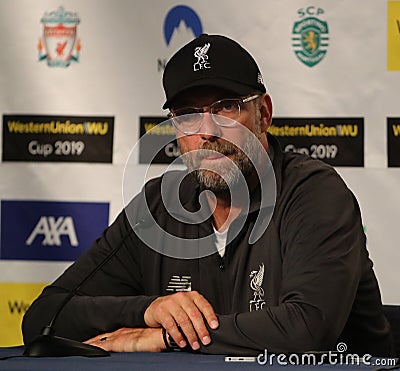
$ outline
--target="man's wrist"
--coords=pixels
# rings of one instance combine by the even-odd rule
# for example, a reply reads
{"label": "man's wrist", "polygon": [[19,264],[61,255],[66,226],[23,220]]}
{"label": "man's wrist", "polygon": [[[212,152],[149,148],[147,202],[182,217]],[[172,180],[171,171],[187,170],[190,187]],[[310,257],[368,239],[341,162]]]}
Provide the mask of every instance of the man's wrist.
{"label": "man's wrist", "polygon": [[[187,345],[183,348],[180,347],[175,341],[171,335],[167,332],[165,328],[162,328],[162,336],[165,347],[165,351],[167,352],[178,351],[189,349],[188,345]],[[178,327],[181,333],[185,340],[186,344],[188,344],[188,341],[186,337],[180,329],[179,327]]]}
{"label": "man's wrist", "polygon": [[170,345],[168,338],[169,334],[167,334],[167,332],[165,328],[163,326],[162,330],[162,334],[163,342],[165,347],[164,351],[168,352],[173,351],[173,350]]}

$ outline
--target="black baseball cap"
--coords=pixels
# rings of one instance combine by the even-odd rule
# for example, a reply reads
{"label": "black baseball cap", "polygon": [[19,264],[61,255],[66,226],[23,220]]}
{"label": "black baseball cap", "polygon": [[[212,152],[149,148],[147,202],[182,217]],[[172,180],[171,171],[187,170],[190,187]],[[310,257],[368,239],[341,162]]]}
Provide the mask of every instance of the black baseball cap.
{"label": "black baseball cap", "polygon": [[221,35],[213,35],[203,34],[184,46],[173,55],[166,65],[163,76],[163,85],[166,97],[163,108],[169,108],[176,97],[186,90],[194,87],[205,86],[212,86],[222,88],[241,96],[245,96],[255,91],[266,92],[261,73],[253,57],[239,44],[233,40]]}

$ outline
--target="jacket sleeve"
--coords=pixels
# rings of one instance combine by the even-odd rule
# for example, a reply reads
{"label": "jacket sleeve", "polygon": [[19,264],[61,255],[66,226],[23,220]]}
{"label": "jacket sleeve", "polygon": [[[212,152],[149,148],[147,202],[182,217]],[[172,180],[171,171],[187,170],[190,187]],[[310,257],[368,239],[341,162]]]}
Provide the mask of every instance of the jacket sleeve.
{"label": "jacket sleeve", "polygon": [[358,204],[354,197],[337,174],[333,171],[327,175],[325,170],[315,175],[311,181],[306,179],[293,189],[292,194],[283,195],[286,199],[280,201],[286,206],[277,205],[276,213],[279,219],[273,221],[277,228],[281,244],[282,266],[282,281],[279,291],[279,304],[274,306],[266,306],[263,310],[219,316],[220,327],[216,330],[211,330],[212,344],[202,347],[203,353],[258,354],[265,349],[271,352],[299,352],[329,350],[334,349],[349,316],[359,286],[361,274],[370,274],[367,291],[375,311],[380,300],[379,290],[372,268],[372,264],[368,257]]}
{"label": "jacket sleeve", "polygon": [[22,326],[23,336],[25,344],[29,343],[35,336],[39,335],[43,327],[49,324],[62,305],[63,301],[95,268],[113,248],[121,247],[117,253],[92,277],[76,292],[61,311],[54,325],[55,335],[83,341],[102,332],[112,331],[122,327],[145,327],[143,316],[146,308],[156,296],[143,296],[140,254],[136,249],[140,246],[124,211],[115,221],[80,259],[73,264],[54,282],[45,288],[41,294],[33,303],[24,316]]}

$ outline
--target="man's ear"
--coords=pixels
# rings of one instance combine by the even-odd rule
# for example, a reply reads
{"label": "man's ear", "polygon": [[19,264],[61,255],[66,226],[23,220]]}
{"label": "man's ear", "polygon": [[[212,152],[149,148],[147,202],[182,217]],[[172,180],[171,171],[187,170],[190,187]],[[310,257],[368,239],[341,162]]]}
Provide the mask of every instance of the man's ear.
{"label": "man's ear", "polygon": [[272,110],[273,110],[271,97],[266,93],[261,96],[260,101],[260,114],[261,112],[260,123],[262,132],[266,132],[270,126],[272,122]]}

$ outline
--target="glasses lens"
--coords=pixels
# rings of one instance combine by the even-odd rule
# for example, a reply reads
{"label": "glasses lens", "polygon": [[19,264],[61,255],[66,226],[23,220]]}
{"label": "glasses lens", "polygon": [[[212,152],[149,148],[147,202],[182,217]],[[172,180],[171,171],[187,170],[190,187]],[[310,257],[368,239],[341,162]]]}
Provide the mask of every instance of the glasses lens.
{"label": "glasses lens", "polygon": [[197,108],[187,107],[185,108],[178,109],[173,112],[174,117],[173,121],[177,129],[184,133],[188,134],[197,132],[201,124],[202,112],[199,112]]}
{"label": "glasses lens", "polygon": [[210,109],[212,114],[214,115],[213,118],[219,125],[224,126],[231,126],[235,124],[235,120],[239,119],[240,113],[240,105],[238,100],[232,99],[227,99],[225,100],[219,101],[213,104]]}

